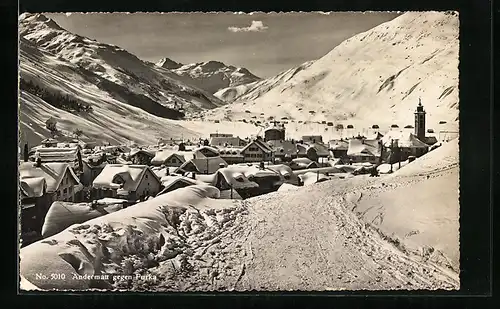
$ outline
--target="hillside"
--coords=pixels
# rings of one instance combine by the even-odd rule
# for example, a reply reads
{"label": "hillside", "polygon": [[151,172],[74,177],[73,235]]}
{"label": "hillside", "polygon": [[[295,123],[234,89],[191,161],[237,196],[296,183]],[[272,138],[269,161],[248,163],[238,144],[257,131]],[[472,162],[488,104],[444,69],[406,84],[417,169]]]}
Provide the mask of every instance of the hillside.
{"label": "hillside", "polygon": [[[20,16],[19,23],[19,36],[35,44],[37,48],[52,54],[59,60],[69,62],[95,74],[109,93],[119,92],[125,102],[130,103],[137,100],[137,96],[145,97],[158,105],[177,110],[189,112],[204,109],[208,109],[223,105],[224,103],[207,92],[180,79],[178,75],[153,64],[145,62],[121,48],[117,46],[103,43],[71,33],[62,28],[52,20],[41,14],[31,14],[25,13]],[[126,89],[126,95],[122,94]]]}
{"label": "hillside", "polygon": [[273,78],[259,82],[260,87],[253,87],[248,90],[222,90],[215,95],[223,99],[237,97],[235,102],[227,108],[217,108],[206,113],[206,118],[217,119],[230,119],[249,118],[253,116],[266,118],[273,116],[279,119],[284,117],[304,121],[331,121],[335,123],[352,124],[358,127],[367,127],[377,123],[382,129],[396,123],[401,127],[414,122],[413,113],[420,97],[427,112],[427,122],[429,126],[436,126],[440,120],[457,125],[458,109],[458,80],[459,20],[456,13],[433,12],[408,12],[392,20],[342,42],[329,53],[298,72],[284,82],[272,83]]}
{"label": "hillside", "polygon": [[[21,38],[19,47],[21,88],[19,103],[20,142],[35,145],[45,138],[51,135],[45,126],[45,122],[51,117],[58,119],[59,139],[71,138],[73,130],[78,129],[83,132],[82,139],[101,142],[122,143],[132,141],[142,144],[158,142],[158,138],[183,137],[189,138],[199,135],[179,125],[180,122],[153,115],[152,113],[170,113],[175,112],[160,105],[145,96],[135,94],[133,102],[127,100],[130,96],[126,88],[112,83],[88,70],[40,49],[28,40]],[[75,104],[65,107],[60,106],[61,98],[70,97],[66,101],[75,102],[77,106],[90,106],[91,110],[84,109],[79,111],[72,110]],[[109,91],[104,85],[114,85],[116,91]],[[131,105],[141,103],[140,108]],[[25,84],[33,86],[22,86]]]}
{"label": "hillside", "polygon": [[314,61],[309,61],[295,68],[284,71],[273,77],[266,79],[236,86],[229,87],[221,89],[214,94],[217,97],[227,102],[238,101],[250,101],[258,98],[269,91],[285,83],[293,77],[299,72],[309,67]]}
{"label": "hillside", "polygon": [[252,83],[261,79],[254,75],[244,68],[239,68],[216,61],[212,61],[187,64],[181,64],[164,57],[156,65],[163,68],[169,69],[174,73],[189,80],[194,85],[210,93],[214,93],[224,88],[233,87]]}

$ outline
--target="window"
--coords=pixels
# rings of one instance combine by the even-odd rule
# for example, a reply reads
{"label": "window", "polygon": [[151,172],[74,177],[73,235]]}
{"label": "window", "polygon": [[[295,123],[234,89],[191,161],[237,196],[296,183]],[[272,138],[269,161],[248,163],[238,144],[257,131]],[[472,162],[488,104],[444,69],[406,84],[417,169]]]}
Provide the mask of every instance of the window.
{"label": "window", "polygon": [[145,178],[148,179],[148,174],[147,175],[146,173]]}
{"label": "window", "polygon": [[63,193],[65,196],[68,192],[68,188],[64,188]]}
{"label": "window", "polygon": [[56,195],[58,199],[59,197],[60,199],[61,193],[61,192],[62,191],[58,190]]}

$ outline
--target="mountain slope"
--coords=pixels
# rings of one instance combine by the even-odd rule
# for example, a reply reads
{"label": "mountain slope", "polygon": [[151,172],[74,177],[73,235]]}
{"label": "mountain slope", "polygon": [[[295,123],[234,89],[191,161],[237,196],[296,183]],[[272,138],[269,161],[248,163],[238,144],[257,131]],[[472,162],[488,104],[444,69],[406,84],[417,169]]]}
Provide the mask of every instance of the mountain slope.
{"label": "mountain slope", "polygon": [[221,89],[228,87],[233,87],[251,83],[260,80],[260,78],[254,75],[244,68],[239,68],[216,61],[202,62],[182,65],[167,58],[162,58],[157,64],[157,66],[169,69],[174,73],[182,77],[188,78],[190,82],[198,87],[211,93],[215,93]]}
{"label": "mountain slope", "polygon": [[[41,14],[31,14],[25,13],[20,16],[19,31],[21,37],[33,43],[39,48],[54,54],[58,59],[68,61],[94,73],[101,78],[120,87],[125,87],[131,94],[145,96],[161,105],[178,110],[189,111],[214,108],[225,104],[207,92],[181,80],[177,75],[165,69],[143,61],[119,47],[113,45],[105,44],[71,33],[63,29],[52,20]],[[128,101],[133,101],[136,99],[133,95]],[[116,87],[110,83],[109,87]]]}
{"label": "mountain slope", "polygon": [[206,112],[207,117],[218,119],[260,115],[291,118],[299,120],[318,121],[332,121],[336,123],[351,123],[358,126],[369,126],[376,124],[387,126],[395,123],[401,126],[413,123],[413,112],[420,97],[427,112],[427,122],[432,126],[440,121],[455,122],[458,115],[458,52],[459,48],[458,33],[459,20],[457,14],[440,12],[409,12],[343,42],[326,55],[295,75],[284,83],[280,83],[271,89],[262,90],[254,88],[250,91],[259,95],[242,95],[227,109],[220,108]]}
{"label": "mountain slope", "polygon": [[[102,81],[111,82],[75,64],[62,60],[56,56],[39,49],[34,44],[21,37],[20,44],[20,77],[24,84],[33,85],[21,87],[19,100],[20,142],[32,145],[38,144],[41,140],[51,135],[45,126],[45,121],[52,117],[58,120],[59,138],[70,137],[72,132],[77,128],[83,132],[82,139],[87,140],[115,143],[124,143],[131,141],[141,144],[152,144],[157,142],[159,138],[190,138],[200,135],[179,125],[179,122],[152,115],[141,108],[134,107],[116,93],[111,93],[102,87]],[[68,97],[67,101],[76,101],[78,105],[91,106],[92,110],[82,110],[78,111],[70,110],[75,104],[67,108],[57,107],[60,99]],[[163,106],[157,105],[157,112],[165,111]],[[135,98],[142,98],[144,103],[149,101],[135,94]],[[57,102],[49,101],[54,97]]]}
{"label": "mountain slope", "polygon": [[309,61],[297,67],[282,72],[275,76],[270,78],[241,85],[227,87],[218,91],[213,95],[227,102],[238,101],[249,101],[254,100],[276,87],[287,82],[289,80],[297,73],[309,67],[314,61]]}

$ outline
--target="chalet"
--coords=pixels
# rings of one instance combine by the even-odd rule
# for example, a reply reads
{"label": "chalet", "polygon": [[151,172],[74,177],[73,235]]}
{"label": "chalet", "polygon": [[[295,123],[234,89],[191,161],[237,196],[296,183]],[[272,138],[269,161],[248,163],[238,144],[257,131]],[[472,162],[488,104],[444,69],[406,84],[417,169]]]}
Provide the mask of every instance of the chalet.
{"label": "chalet", "polygon": [[222,159],[228,163],[226,164],[237,164],[245,162],[245,158],[243,154],[241,152],[242,148],[228,147],[224,148],[220,148],[219,150],[219,154]]}
{"label": "chalet", "polygon": [[40,237],[45,216],[50,206],[49,196],[47,194],[47,184],[44,177],[29,177],[20,179],[21,209],[21,230],[23,242],[23,245],[36,240]]}
{"label": "chalet", "polygon": [[272,148],[260,139],[256,139],[251,142],[241,149],[241,153],[244,157],[244,162],[262,162],[266,161],[270,162],[272,159]]}
{"label": "chalet", "polygon": [[56,201],[70,201],[74,202],[79,200],[82,198],[79,193],[83,187],[74,171],[68,163],[53,162],[49,163],[41,163],[39,159],[37,162],[22,162],[19,167],[20,179],[25,181],[31,178],[44,178],[47,186],[46,191],[49,203]]}
{"label": "chalet", "polygon": [[[152,159],[151,164],[154,166],[159,166],[178,167],[182,165],[182,164],[186,162],[186,157],[178,151],[172,150],[161,150],[157,152],[154,158]],[[191,155],[192,157],[192,153],[190,153]],[[184,153],[186,152],[181,152]]]}
{"label": "chalet", "polygon": [[342,140],[331,140],[329,143],[329,148],[332,152],[333,158],[338,158],[342,159],[347,157],[347,154],[349,143],[347,140],[340,139]]}
{"label": "chalet", "polygon": [[207,158],[193,159],[187,161],[180,166],[174,173],[181,174],[191,172],[201,174],[212,174],[216,172],[220,168],[228,166],[227,162],[220,157],[205,157]]}
{"label": "chalet", "polygon": [[244,140],[239,137],[211,137],[209,141],[209,145],[213,147],[242,147],[246,145],[247,144]]}
{"label": "chalet", "polygon": [[303,143],[309,144],[314,143],[323,143],[323,140],[321,135],[305,135],[307,136],[302,136],[302,139]]}
{"label": "chalet", "polygon": [[64,163],[68,163],[75,173],[79,174],[83,169],[83,164],[79,147],[64,147],[66,148],[58,147],[41,147],[35,150],[34,159],[40,158],[42,163],[49,163],[53,162]]}
{"label": "chalet", "polygon": [[129,152],[129,161],[136,165],[150,165],[153,158],[156,155],[149,151],[141,149],[135,149]]}
{"label": "chalet", "polygon": [[382,141],[377,140],[359,139],[350,139],[347,154],[350,162],[355,163],[362,163],[366,162],[374,164],[381,163],[382,157]]}
{"label": "chalet", "polygon": [[114,197],[122,196],[130,200],[144,199],[150,196],[154,196],[160,191],[161,185],[161,181],[149,167],[145,165],[134,165],[108,164],[93,182],[93,195],[95,198]]}

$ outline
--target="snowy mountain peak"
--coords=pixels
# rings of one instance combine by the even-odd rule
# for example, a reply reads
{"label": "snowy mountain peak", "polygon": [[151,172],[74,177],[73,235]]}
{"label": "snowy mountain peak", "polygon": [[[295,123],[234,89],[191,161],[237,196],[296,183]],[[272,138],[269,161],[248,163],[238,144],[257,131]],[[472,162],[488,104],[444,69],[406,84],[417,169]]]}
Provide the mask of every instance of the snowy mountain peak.
{"label": "snowy mountain peak", "polygon": [[180,68],[184,64],[176,62],[168,58],[162,58],[155,64],[158,66],[169,70],[174,69]]}
{"label": "snowy mountain peak", "polygon": [[222,62],[211,60],[211,61],[192,63],[183,65],[178,68],[172,69],[172,72],[189,80],[199,87],[204,89],[211,93],[215,93],[221,89],[229,87],[233,87],[252,83],[261,79],[260,78],[251,73],[248,69],[236,67],[231,65],[227,65]]}

